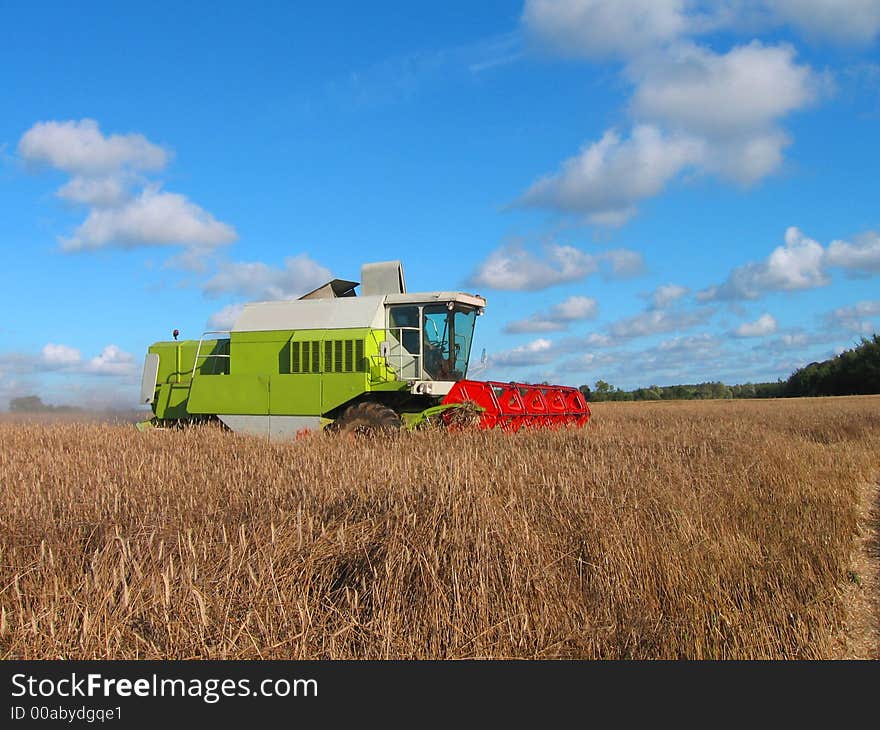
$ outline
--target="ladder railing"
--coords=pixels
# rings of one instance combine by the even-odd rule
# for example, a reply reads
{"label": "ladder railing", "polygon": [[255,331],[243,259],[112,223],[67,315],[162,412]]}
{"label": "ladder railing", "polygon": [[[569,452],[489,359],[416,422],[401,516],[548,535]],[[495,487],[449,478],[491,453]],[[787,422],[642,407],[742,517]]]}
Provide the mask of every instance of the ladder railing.
{"label": "ladder railing", "polygon": [[210,330],[203,332],[198,344],[191,376],[191,381],[195,378],[200,358],[206,360],[212,357],[229,359],[232,354],[225,354],[209,353],[205,355],[201,355],[200,352],[205,335],[230,335],[232,330]]}

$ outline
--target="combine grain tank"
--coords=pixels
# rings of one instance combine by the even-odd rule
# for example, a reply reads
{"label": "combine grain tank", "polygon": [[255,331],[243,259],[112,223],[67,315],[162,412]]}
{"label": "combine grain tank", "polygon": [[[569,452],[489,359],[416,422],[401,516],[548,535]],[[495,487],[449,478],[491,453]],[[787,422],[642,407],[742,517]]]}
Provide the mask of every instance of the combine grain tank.
{"label": "combine grain tank", "polygon": [[217,418],[232,430],[276,438],[291,437],[305,430],[327,428],[354,432],[411,428],[431,420],[455,427],[465,423],[514,431],[520,428],[586,424],[591,412],[583,396],[576,388],[467,380],[467,373],[476,322],[487,304],[482,296],[452,291],[407,293],[401,263],[396,261],[363,265],[360,297],[355,292],[358,282],[336,279],[296,300],[247,303],[231,330],[205,332],[199,340],[157,342],[150,347],[145,362],[140,402],[151,405],[154,417],[141,426],[177,425]]}

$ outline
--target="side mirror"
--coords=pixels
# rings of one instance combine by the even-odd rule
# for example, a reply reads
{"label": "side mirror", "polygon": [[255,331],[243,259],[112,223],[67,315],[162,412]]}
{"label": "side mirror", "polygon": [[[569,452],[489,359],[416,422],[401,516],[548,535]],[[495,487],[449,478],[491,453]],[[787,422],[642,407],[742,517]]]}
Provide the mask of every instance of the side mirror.
{"label": "side mirror", "polygon": [[487,356],[487,352],[485,348],[483,348],[481,355],[480,362],[483,366],[484,365],[486,364],[488,359]]}

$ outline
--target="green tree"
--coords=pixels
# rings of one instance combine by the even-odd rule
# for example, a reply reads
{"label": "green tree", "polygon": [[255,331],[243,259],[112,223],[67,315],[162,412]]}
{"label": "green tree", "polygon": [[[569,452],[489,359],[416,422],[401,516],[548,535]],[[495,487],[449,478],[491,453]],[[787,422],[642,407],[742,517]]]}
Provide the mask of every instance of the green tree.
{"label": "green tree", "polygon": [[46,412],[52,410],[51,406],[44,403],[39,396],[32,395],[13,398],[9,401],[9,409],[11,412],[26,413],[37,413]]}

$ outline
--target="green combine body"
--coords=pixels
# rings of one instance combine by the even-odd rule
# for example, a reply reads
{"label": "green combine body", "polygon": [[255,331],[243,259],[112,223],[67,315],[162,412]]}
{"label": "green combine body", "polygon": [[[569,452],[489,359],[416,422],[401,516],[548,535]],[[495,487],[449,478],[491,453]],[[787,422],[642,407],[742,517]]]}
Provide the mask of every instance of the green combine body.
{"label": "green combine body", "polygon": [[141,398],[153,408],[152,425],[171,425],[216,418],[235,431],[280,438],[334,424],[375,422],[378,426],[417,422],[438,405],[454,384],[466,377],[475,320],[487,303],[482,297],[458,292],[406,293],[402,269],[398,261],[364,265],[362,272],[362,297],[353,294],[358,282],[335,280],[297,300],[247,304],[230,332],[205,332],[200,340],[157,342],[150,346],[145,363]]}

